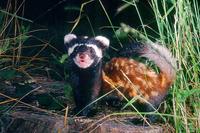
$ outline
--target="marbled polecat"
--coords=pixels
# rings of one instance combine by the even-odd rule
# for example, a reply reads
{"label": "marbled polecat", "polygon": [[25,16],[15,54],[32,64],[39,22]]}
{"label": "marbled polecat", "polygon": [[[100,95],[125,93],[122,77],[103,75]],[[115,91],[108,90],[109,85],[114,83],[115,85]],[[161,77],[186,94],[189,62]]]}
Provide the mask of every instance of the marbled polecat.
{"label": "marbled polecat", "polygon": [[[153,43],[146,44],[138,43],[134,43],[129,45],[125,45],[119,52],[119,57],[114,57],[102,67],[102,59],[105,48],[109,48],[109,40],[102,36],[98,36],[93,38],[83,37],[78,37],[73,34],[67,34],[64,39],[67,49],[69,57],[70,78],[70,82],[73,88],[74,96],[75,101],[77,110],[81,110],[91,102],[93,101],[99,96],[100,88],[103,93],[106,93],[112,90],[117,88],[126,97],[130,99],[138,96],[140,97],[137,101],[144,111],[150,112],[157,108],[164,99],[171,85],[175,79],[175,59],[171,55],[168,49],[160,45]],[[155,63],[159,67],[160,71],[158,74],[144,64],[129,58],[130,57],[135,55],[145,57],[149,59]],[[90,111],[91,105],[81,112],[81,115],[88,115]],[[118,98],[123,96],[119,93],[117,94]]]}
{"label": "marbled polecat", "polygon": [[[91,106],[85,107],[98,97],[102,82],[102,59],[104,52],[104,51],[108,46],[109,48],[109,40],[105,37],[101,36],[97,36],[93,38],[88,38],[87,36],[81,37],[77,37],[76,35],[72,34],[66,34],[64,38],[64,42],[67,49],[68,55],[69,56],[68,61],[68,67],[70,72],[69,76],[70,80],[70,83],[73,89],[74,98],[76,106],[76,112],[80,111],[79,115],[86,115],[84,116],[90,115],[90,113],[92,105]],[[86,108],[83,111],[81,111],[84,107]]]}

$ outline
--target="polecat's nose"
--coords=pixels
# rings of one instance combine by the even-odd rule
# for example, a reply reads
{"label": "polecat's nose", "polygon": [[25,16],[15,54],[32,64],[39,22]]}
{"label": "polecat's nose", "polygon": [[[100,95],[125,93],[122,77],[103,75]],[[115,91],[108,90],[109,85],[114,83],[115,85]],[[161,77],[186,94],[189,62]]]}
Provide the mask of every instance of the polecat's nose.
{"label": "polecat's nose", "polygon": [[85,59],[86,58],[86,54],[82,53],[80,53],[79,56],[80,59]]}

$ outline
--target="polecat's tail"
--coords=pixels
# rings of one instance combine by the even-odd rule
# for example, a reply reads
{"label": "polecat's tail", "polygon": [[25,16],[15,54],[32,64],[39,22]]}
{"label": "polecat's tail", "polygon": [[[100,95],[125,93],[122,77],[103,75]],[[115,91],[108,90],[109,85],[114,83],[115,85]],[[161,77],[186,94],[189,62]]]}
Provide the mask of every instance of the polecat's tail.
{"label": "polecat's tail", "polygon": [[165,47],[155,43],[149,43],[145,44],[139,43],[135,43],[133,44],[124,46],[120,52],[120,56],[123,56],[128,57],[137,55],[143,57],[145,57],[149,59],[155,63],[159,68],[161,72],[165,74],[168,80],[172,82],[175,78],[176,74],[176,61],[174,57],[173,59],[171,52]]}

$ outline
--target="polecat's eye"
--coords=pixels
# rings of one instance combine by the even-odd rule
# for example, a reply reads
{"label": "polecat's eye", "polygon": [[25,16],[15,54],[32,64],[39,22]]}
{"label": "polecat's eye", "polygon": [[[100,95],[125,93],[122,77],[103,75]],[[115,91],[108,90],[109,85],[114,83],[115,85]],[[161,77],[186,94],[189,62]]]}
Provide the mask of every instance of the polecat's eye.
{"label": "polecat's eye", "polygon": [[90,51],[88,52],[93,53],[93,50],[91,49],[88,50]]}

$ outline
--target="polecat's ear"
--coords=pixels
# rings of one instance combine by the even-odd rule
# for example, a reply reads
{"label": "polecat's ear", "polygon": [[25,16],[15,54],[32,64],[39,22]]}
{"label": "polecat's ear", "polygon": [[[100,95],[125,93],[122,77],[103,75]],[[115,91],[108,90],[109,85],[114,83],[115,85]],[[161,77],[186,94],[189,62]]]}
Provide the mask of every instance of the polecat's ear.
{"label": "polecat's ear", "polygon": [[74,34],[68,34],[64,36],[64,44],[70,43],[71,41],[77,38],[78,37]]}
{"label": "polecat's ear", "polygon": [[104,49],[105,48],[109,47],[110,41],[109,39],[103,36],[96,36],[95,39],[96,40],[100,42],[102,44],[103,44]]}

